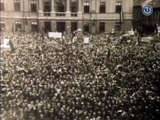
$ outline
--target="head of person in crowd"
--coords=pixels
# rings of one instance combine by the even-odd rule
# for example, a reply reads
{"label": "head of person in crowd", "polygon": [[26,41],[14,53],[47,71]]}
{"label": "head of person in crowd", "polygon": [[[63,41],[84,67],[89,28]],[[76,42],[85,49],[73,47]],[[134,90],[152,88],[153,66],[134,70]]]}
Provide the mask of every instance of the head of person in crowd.
{"label": "head of person in crowd", "polygon": [[[23,35],[18,35],[12,36],[14,40],[18,40],[18,44],[14,53],[2,53],[4,62],[3,65],[3,69],[7,72],[3,76],[3,85],[4,113],[3,115],[6,120],[9,114],[12,119],[20,119],[29,120],[33,119],[38,120],[46,120],[50,119],[61,120],[70,120],[74,119],[87,120],[98,120],[129,119],[142,119],[140,120],[156,119],[156,116],[160,113],[159,108],[156,104],[160,102],[160,98],[158,93],[159,89],[158,88],[160,76],[159,51],[153,51],[152,47],[149,43],[145,46],[141,46],[122,44],[117,44],[116,41],[120,36],[105,37],[106,35],[104,32],[103,37],[98,35],[94,36],[90,46],[83,46],[79,47],[75,46],[64,45],[62,50],[62,46],[54,47],[45,42],[41,41],[42,37],[38,34],[28,34],[24,37]],[[31,39],[35,41],[35,47],[27,47],[32,43]],[[107,43],[108,39],[111,39],[110,44]]]}

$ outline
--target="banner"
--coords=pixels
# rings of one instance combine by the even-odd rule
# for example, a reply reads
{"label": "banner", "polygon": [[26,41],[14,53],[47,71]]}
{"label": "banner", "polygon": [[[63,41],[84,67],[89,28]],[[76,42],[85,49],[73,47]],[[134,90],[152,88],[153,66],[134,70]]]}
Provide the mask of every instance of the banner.
{"label": "banner", "polygon": [[1,48],[9,48],[10,50],[10,40],[5,38],[4,38],[1,43]]}
{"label": "banner", "polygon": [[58,39],[56,38],[62,39],[62,33],[60,32],[49,32],[48,35],[50,38],[53,38]]}
{"label": "banner", "polygon": [[132,30],[131,30],[127,32],[129,33],[127,34],[131,35],[135,35],[134,31]]}
{"label": "banner", "polygon": [[89,37],[84,37],[84,43],[87,44],[89,43]]}

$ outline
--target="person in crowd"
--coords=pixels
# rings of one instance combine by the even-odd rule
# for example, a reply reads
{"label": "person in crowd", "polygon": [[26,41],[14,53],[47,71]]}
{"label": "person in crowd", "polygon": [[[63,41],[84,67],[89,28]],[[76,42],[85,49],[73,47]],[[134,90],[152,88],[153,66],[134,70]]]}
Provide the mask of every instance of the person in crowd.
{"label": "person in crowd", "polygon": [[[15,51],[11,53],[7,51],[2,52],[2,56],[3,60],[2,65],[2,70],[7,72],[2,72],[3,78],[1,82],[2,86],[2,98],[3,105],[2,118],[5,120],[158,120],[159,118],[160,110],[158,105],[160,102],[160,92],[159,88],[160,82],[160,51],[156,51],[152,49],[152,45],[148,44],[137,46],[134,44],[123,44],[116,42],[119,41],[119,36],[113,35],[108,35],[107,33],[99,34],[92,36],[92,40],[90,42],[90,46],[83,46],[80,50],[74,43],[72,48],[67,44],[63,43],[63,47],[59,47],[61,44],[57,40],[57,45],[50,45],[46,42],[50,39],[45,37],[43,39],[40,33],[29,34],[13,33],[3,34],[12,40],[15,48]],[[32,45],[34,40],[34,48]]]}

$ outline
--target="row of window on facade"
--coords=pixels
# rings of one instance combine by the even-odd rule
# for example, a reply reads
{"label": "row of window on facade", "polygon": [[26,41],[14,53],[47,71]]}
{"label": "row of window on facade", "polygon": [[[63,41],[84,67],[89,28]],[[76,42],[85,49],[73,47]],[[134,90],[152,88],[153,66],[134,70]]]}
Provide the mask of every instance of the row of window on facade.
{"label": "row of window on facade", "polygon": [[[59,12],[65,12],[66,10],[66,4],[64,0],[56,0],[56,11]],[[45,0],[43,6],[44,13],[45,12],[51,12],[51,0]],[[71,0],[70,9],[71,12],[76,12],[78,11],[77,7],[78,9],[78,1],[76,0]],[[31,0],[30,5],[30,11],[33,12],[37,12],[38,7],[37,0]],[[90,4],[89,0],[85,0],[83,5],[84,9],[84,13],[89,13],[90,11]],[[20,12],[21,10],[21,1],[19,0],[14,0],[14,10]],[[106,2],[100,2],[99,9],[99,13],[106,13]],[[122,2],[116,2],[115,8],[115,12],[117,13],[121,12],[122,8]],[[4,11],[5,10],[4,1],[5,0],[1,0],[0,3],[0,11]]]}
{"label": "row of window on facade", "polygon": [[[14,26],[13,24],[12,27],[12,29],[11,27],[12,31],[22,31],[22,23],[20,21],[16,21]],[[32,22],[31,25],[31,30],[34,32],[38,31],[38,29],[37,22]],[[5,31],[6,30],[6,26],[5,22],[2,22],[1,20],[0,25],[0,31]],[[27,24],[26,22],[25,24]]]}
{"label": "row of window on facade", "polygon": [[[46,32],[53,31],[62,32],[67,31],[68,26],[67,26],[65,22],[57,22],[56,25],[56,30],[52,30],[51,26],[51,22],[44,22],[44,26],[43,31]],[[23,24],[21,23],[23,22],[18,21],[14,23],[16,24],[11,27],[12,31],[23,31],[23,29],[26,24],[27,23]],[[91,27],[94,26],[96,27],[98,25],[95,25],[95,23],[88,22],[84,22],[83,25],[83,31],[86,32],[91,32]],[[31,22],[31,30],[32,32],[36,32],[40,31],[38,29],[39,27],[37,22]],[[101,32],[105,32],[106,30],[106,23],[104,22],[99,22],[99,26],[98,31]],[[78,23],[76,22],[71,22],[71,26],[68,27],[72,27],[71,28],[69,32],[72,32],[78,29]],[[4,31],[6,27],[5,24],[5,22],[0,22],[0,31]],[[118,30],[120,29],[119,26],[120,28],[119,24],[116,24],[115,26],[115,30],[119,31]]]}

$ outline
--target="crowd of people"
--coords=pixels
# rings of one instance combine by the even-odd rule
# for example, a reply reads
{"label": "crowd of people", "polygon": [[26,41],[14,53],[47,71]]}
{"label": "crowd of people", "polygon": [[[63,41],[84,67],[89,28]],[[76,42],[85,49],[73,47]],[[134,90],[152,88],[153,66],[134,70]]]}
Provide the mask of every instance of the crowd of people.
{"label": "crowd of people", "polygon": [[3,77],[1,86],[2,88],[2,119],[5,120],[158,120],[160,113],[160,109],[158,105],[160,102],[160,50],[159,46],[152,43],[148,44],[149,43],[138,45],[134,44],[134,38],[125,43],[121,43],[121,36],[104,33],[97,35],[90,35],[90,43],[86,44],[81,43],[79,44],[68,44],[64,41],[55,40],[51,40],[47,37],[37,33],[33,34],[12,33],[6,34],[2,35],[12,40],[14,45],[15,50],[11,52],[6,50],[2,52],[1,66],[3,71],[2,76]]}

